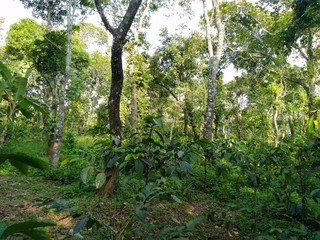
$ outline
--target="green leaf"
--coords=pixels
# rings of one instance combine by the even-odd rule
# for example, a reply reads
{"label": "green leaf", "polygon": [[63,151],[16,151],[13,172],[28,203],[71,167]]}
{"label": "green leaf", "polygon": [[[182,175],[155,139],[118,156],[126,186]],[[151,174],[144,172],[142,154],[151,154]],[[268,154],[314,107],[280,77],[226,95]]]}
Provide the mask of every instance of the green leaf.
{"label": "green leaf", "polygon": [[316,116],[312,115],[309,120],[308,123],[306,131],[306,135],[309,137],[310,136],[314,133],[315,133],[315,128],[316,122],[315,117]]}
{"label": "green leaf", "polygon": [[0,240],[2,238],[3,234],[3,233],[5,229],[4,227],[0,227]]}
{"label": "green leaf", "polygon": [[182,202],[177,196],[173,195],[171,195],[171,198],[178,203],[180,203],[181,205]]}
{"label": "green leaf", "polygon": [[[5,238],[12,235],[16,233],[23,233],[27,235],[32,237],[32,232],[35,232],[36,237],[43,236],[41,232],[39,230],[35,230],[35,228],[51,226],[55,226],[57,224],[56,223],[50,220],[29,220],[31,221],[27,221],[20,223],[11,225],[4,230],[1,236],[1,238]],[[35,239],[51,239],[49,238],[32,238]]]}
{"label": "green leaf", "polygon": [[164,139],[162,135],[159,131],[155,130],[153,131],[157,134],[160,139],[162,143],[164,143]]}
{"label": "green leaf", "polygon": [[320,189],[316,189],[314,190],[310,193],[310,194],[313,200],[317,203],[318,203],[318,199],[320,198]]}
{"label": "green leaf", "polygon": [[108,168],[112,168],[119,159],[119,157],[115,157],[111,159],[108,161],[106,168],[107,167]]}
{"label": "green leaf", "polygon": [[80,220],[80,221],[76,223],[75,227],[73,229],[73,235],[78,234],[76,233],[80,233],[81,230],[86,227],[87,224],[90,219],[89,217],[86,217]]}
{"label": "green leaf", "polygon": [[270,235],[260,235],[256,237],[255,240],[276,240],[276,238],[275,238]]}
{"label": "green leaf", "polygon": [[177,155],[180,159],[184,154],[184,152],[183,151],[179,151],[177,154]]}
{"label": "green leaf", "polygon": [[28,165],[18,161],[12,159],[8,161],[10,162],[10,164],[20,171],[22,174],[26,174],[28,173],[28,169],[29,169]]}
{"label": "green leaf", "polygon": [[186,227],[189,229],[193,229],[202,222],[203,222],[204,218],[202,216],[201,218],[197,218],[190,221],[186,224]]}
{"label": "green leaf", "polygon": [[49,240],[51,239],[47,233],[45,231],[36,229],[33,229],[29,230],[21,231],[21,233],[27,236],[31,239],[38,240],[38,239],[45,240]]}
{"label": "green leaf", "polygon": [[97,174],[95,181],[96,187],[98,189],[100,188],[105,184],[106,180],[106,174],[104,173],[101,173]]}
{"label": "green leaf", "polygon": [[3,78],[6,81],[10,83],[12,82],[12,76],[10,71],[5,64],[2,64],[4,63],[0,61],[0,74]]}
{"label": "green leaf", "polygon": [[160,129],[163,129],[163,123],[161,119],[159,118],[154,118],[153,121]]}
{"label": "green leaf", "polygon": [[27,85],[28,79],[23,77],[16,77],[16,81],[18,81],[18,90],[17,88],[15,99],[18,100],[18,99],[26,94]]}
{"label": "green leaf", "polygon": [[181,163],[183,167],[185,172],[188,174],[193,175],[194,174],[193,170],[191,166],[188,162],[184,161],[181,162]]}
{"label": "green leaf", "polygon": [[5,82],[0,81],[0,103],[2,100],[2,94],[5,88],[4,83]]}
{"label": "green leaf", "polygon": [[256,176],[252,173],[253,172],[247,171],[249,177],[254,187],[257,187],[258,185],[257,179]]}
{"label": "green leaf", "polygon": [[144,167],[143,163],[139,160],[137,160],[139,159],[135,160],[135,170],[139,176],[142,176],[143,175]]}
{"label": "green leaf", "polygon": [[145,210],[141,208],[137,208],[135,212],[136,212],[137,217],[143,222],[145,222],[147,215],[147,214],[146,210]]}
{"label": "green leaf", "polygon": [[0,161],[7,160],[9,160],[13,166],[17,167],[17,168],[23,172],[25,171],[26,165],[31,167],[43,170],[45,170],[49,169],[49,164],[43,160],[42,159],[26,155],[27,154],[19,153],[3,153],[1,154],[0,155]]}
{"label": "green leaf", "polygon": [[19,105],[23,103],[27,104],[27,106],[31,106],[37,111],[41,113],[45,116],[49,116],[49,114],[47,110],[45,109],[49,109],[49,106],[45,103],[40,101],[40,100],[33,98],[27,97],[23,97],[20,102]]}
{"label": "green leaf", "polygon": [[84,168],[81,173],[81,179],[84,184],[87,184],[90,180],[92,177],[94,172],[94,168],[91,166]]}
{"label": "green leaf", "polygon": [[115,146],[120,146],[121,142],[121,141],[118,137],[114,137],[113,142]]}

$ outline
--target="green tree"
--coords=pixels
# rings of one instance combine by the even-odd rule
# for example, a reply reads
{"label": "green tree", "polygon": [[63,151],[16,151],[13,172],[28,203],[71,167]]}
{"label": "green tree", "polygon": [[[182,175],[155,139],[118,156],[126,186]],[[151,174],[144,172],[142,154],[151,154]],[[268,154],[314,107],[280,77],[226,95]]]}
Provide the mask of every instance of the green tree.
{"label": "green tree", "polygon": [[40,25],[35,21],[27,18],[23,18],[17,23],[15,23],[11,26],[6,39],[5,51],[6,51],[7,58],[11,61],[17,60],[17,62],[26,65],[30,64],[30,54],[35,48],[34,42],[37,40],[43,40],[44,35],[46,30],[44,26]]}
{"label": "green tree", "polygon": [[190,125],[193,134],[198,136],[198,130],[196,126],[201,125],[202,120],[199,119],[199,115],[202,115],[204,111],[203,92],[205,91],[203,79],[199,69],[204,68],[201,61],[204,55],[205,49],[205,41],[197,32],[188,37],[182,37],[177,35],[169,36],[165,29],[162,34],[162,46],[157,49],[152,57],[150,65],[150,72],[152,76],[152,80],[150,83],[150,91],[157,91],[158,99],[150,99],[153,101],[157,111],[152,114],[164,115],[166,120],[171,122],[171,136],[174,128],[180,128],[183,132],[188,133]]}
{"label": "green tree", "polygon": [[0,116],[2,120],[2,127],[0,137],[0,143],[3,143],[6,139],[8,131],[9,126],[13,123],[17,113],[21,113],[25,116],[29,118],[33,116],[33,110],[36,110],[46,114],[44,107],[47,106],[36,99],[31,97],[27,95],[27,89],[28,79],[31,72],[29,71],[26,72],[25,76],[20,76],[19,74],[13,75],[8,67],[0,61],[0,73],[1,77],[0,86],[0,104],[2,99],[4,99],[6,103],[1,105],[0,112]]}
{"label": "green tree", "polygon": [[41,18],[46,21],[46,24],[49,29],[52,29],[53,25],[60,25],[64,18],[67,14],[67,1],[63,0],[54,0],[56,1],[48,0],[20,0],[23,4],[25,8],[31,8],[33,13],[34,17],[39,18]]}
{"label": "green tree", "polygon": [[214,20],[217,30],[217,41],[215,53],[212,44],[211,22],[208,13],[209,9],[208,4],[209,0],[203,0],[203,5],[205,24],[207,47],[209,55],[209,73],[208,77],[207,98],[207,107],[205,113],[203,136],[210,140],[212,139],[214,112],[215,108],[215,104],[217,92],[217,86],[216,82],[218,67],[219,69],[220,60],[224,50],[225,26],[222,19],[222,15],[220,9],[220,4],[219,0],[213,0],[212,2],[213,6],[211,11],[214,15]]}

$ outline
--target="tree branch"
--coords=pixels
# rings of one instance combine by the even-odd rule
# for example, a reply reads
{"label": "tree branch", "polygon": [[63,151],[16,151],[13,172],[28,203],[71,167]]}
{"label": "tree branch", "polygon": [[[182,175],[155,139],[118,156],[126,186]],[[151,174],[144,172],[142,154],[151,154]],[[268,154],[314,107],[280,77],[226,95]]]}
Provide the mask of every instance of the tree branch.
{"label": "tree branch", "polygon": [[[128,7],[123,19],[116,30],[116,32],[118,36],[120,41],[123,42],[131,26],[137,12],[141,4],[142,0],[131,0]],[[97,1],[101,1],[99,0],[94,0]]]}
{"label": "tree branch", "polygon": [[174,97],[177,102],[179,101],[178,97],[171,91],[171,89],[164,85],[160,83],[155,83],[158,85],[164,88]]}
{"label": "tree branch", "polygon": [[108,20],[105,15],[101,5],[101,0],[94,0],[96,8],[101,18],[104,25],[107,30],[108,31],[114,36],[116,33],[115,29],[111,26]]}

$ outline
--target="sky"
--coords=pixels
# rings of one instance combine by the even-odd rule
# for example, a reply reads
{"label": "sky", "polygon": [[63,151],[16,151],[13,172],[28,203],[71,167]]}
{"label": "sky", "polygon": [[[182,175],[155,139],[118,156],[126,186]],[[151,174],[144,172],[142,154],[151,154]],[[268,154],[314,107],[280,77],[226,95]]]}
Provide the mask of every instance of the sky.
{"label": "sky", "polygon": [[[187,18],[181,18],[178,13],[179,12],[168,11],[168,9],[161,9],[151,15],[151,24],[150,29],[147,33],[147,39],[151,44],[151,50],[160,45],[160,39],[159,35],[162,28],[167,27],[169,32],[170,33],[185,34],[197,28],[202,12],[202,5],[200,1],[195,1],[192,7],[194,11],[194,15],[191,19]],[[25,9],[22,4],[19,0],[0,0],[0,18],[4,18],[5,21],[0,32],[0,36],[2,36],[2,39],[0,39],[0,45],[4,45],[5,41],[5,37],[10,28],[12,24],[17,22],[23,18],[31,18],[41,22],[41,19],[36,19],[32,17],[32,11],[29,9]],[[230,66],[225,72],[224,80],[227,82],[233,79],[235,74],[235,70]],[[97,15],[89,17],[87,20],[85,20],[102,27],[100,17]],[[181,25],[185,25],[185,28],[181,29]]]}
{"label": "sky", "polygon": [[[182,19],[178,17],[176,13],[170,13],[170,17],[167,18],[168,13],[168,9],[161,9],[152,15],[151,21],[151,25],[152,33],[149,30],[148,39],[153,45],[157,45],[159,38],[159,33],[162,28],[167,27],[170,33],[174,33],[179,29],[179,25],[183,23],[187,23],[188,27],[192,29],[195,29],[199,21],[202,8],[196,7],[195,14],[196,15],[191,21],[187,19]],[[20,19],[28,17],[34,19],[32,16],[32,11],[29,9],[25,9],[22,4],[19,0],[1,0],[0,14],[0,18],[4,18],[5,20],[2,31],[0,32],[2,36],[5,36],[9,29],[12,24],[19,21]],[[86,21],[89,21],[96,25],[101,26],[101,21],[98,15],[92,16]],[[1,43],[4,43],[5,39],[2,39]],[[37,21],[39,22],[42,20],[38,19]],[[198,6],[201,7],[201,5]]]}
{"label": "sky", "polygon": [[0,18],[4,18],[5,21],[2,27],[3,28],[0,33],[1,37],[2,35],[3,37],[1,40],[1,45],[4,44],[5,38],[6,37],[4,37],[10,28],[10,27],[13,23],[17,22],[21,19],[26,17],[33,18],[32,15],[31,10],[24,9],[24,8],[21,2],[17,0],[0,0],[1,1],[0,6],[1,4],[0,11]]}

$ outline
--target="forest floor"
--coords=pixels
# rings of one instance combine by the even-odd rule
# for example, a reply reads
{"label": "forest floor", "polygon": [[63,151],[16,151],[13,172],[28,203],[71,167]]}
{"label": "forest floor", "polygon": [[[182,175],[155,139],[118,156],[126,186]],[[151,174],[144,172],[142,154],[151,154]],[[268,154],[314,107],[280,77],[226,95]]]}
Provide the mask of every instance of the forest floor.
{"label": "forest floor", "polygon": [[[49,228],[52,239],[58,240],[67,239],[77,239],[69,234],[78,221],[88,216],[99,221],[101,228],[97,230],[89,230],[81,233],[85,239],[123,239],[123,235],[128,237],[125,239],[132,239],[128,233],[128,228],[137,224],[135,220],[135,215],[132,209],[133,204],[125,201],[123,197],[108,197],[102,198],[96,195],[94,191],[83,192],[76,190],[80,187],[70,184],[66,184],[61,181],[46,180],[42,177],[33,176],[17,175],[10,176],[0,175],[0,225],[6,225],[30,219],[49,219],[56,222],[58,226]],[[227,220],[233,217],[223,205],[207,201],[205,197],[199,194],[190,197],[189,202],[175,203],[170,203],[162,201],[152,203],[148,208],[148,213],[147,218],[148,222],[156,226],[152,231],[153,232],[168,226],[172,227],[185,226],[188,221],[196,218],[203,217],[204,221],[199,225],[199,230],[205,234],[205,239],[245,239],[231,223]],[[110,238],[107,237],[106,231],[110,231]],[[195,235],[190,239],[200,239]]]}

